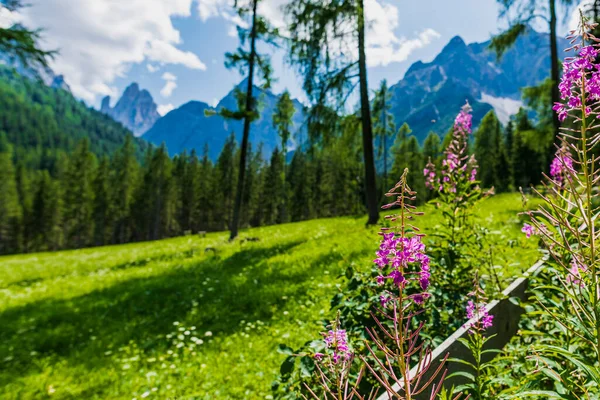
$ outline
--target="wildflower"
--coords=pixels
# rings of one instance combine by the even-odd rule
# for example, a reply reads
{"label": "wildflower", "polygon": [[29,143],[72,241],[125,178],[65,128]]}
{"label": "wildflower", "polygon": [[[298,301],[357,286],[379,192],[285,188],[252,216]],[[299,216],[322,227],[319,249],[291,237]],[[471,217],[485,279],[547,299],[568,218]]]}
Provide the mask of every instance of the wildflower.
{"label": "wildflower", "polygon": [[557,151],[555,157],[552,162],[550,166],[550,174],[551,178],[560,183],[566,178],[568,179],[568,174],[574,171],[573,165],[573,161],[568,153],[567,149],[563,147]]}
{"label": "wildflower", "polygon": [[469,333],[472,334],[482,332],[493,326],[493,320],[494,316],[489,314],[485,303],[487,300],[485,293],[480,286],[478,277],[476,277],[474,283],[474,288],[473,292],[469,293],[469,296],[473,298],[467,302],[466,311],[468,320],[474,319],[476,320],[469,325]]}
{"label": "wildflower", "polygon": [[324,356],[324,354],[322,353],[316,352],[318,353],[315,353],[313,357],[318,361],[321,361]]}
{"label": "wildflower", "polygon": [[345,330],[339,330],[336,328],[327,333],[324,339],[327,347],[333,350],[333,356],[332,358],[334,363],[337,363],[341,360],[349,360],[352,354],[349,349],[347,335]]}
{"label": "wildflower", "polygon": [[521,231],[526,234],[526,237],[529,238],[533,235],[535,235],[535,228],[529,224],[525,223],[522,228]]}
{"label": "wildflower", "polygon": [[571,264],[571,268],[569,269],[569,273],[566,278],[566,282],[573,285],[584,286],[584,283],[582,279],[582,271],[584,274],[588,270],[586,266],[582,263],[578,261],[577,257],[573,257]]}
{"label": "wildflower", "polygon": [[[600,100],[600,73],[595,62],[599,52],[593,45],[581,47],[577,57],[571,57],[566,59],[563,65],[563,75],[559,85],[559,89],[561,100],[566,100],[566,104],[562,103],[555,103],[553,110],[558,113],[558,117],[561,122],[565,120],[571,111],[581,109],[583,97],[588,105],[599,100]],[[584,111],[584,116],[589,116],[592,111],[590,107],[586,107]],[[585,76],[585,83],[583,86],[582,81]]]}

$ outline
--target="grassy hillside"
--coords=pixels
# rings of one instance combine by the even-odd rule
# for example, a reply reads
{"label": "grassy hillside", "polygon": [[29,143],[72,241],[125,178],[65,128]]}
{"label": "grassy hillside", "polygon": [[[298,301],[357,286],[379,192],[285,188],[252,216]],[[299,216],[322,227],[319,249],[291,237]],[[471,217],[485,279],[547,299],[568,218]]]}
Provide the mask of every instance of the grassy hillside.
{"label": "grassy hillside", "polygon": [[[109,155],[122,146],[127,135],[131,135],[130,131],[111,118],[87,106],[67,91],[48,87],[43,82],[23,77],[7,66],[0,65],[0,129],[15,148],[17,160],[25,162],[28,166],[36,168],[47,168],[52,167],[59,153],[67,153],[74,149],[77,143],[84,138],[89,140],[91,151],[98,155]],[[141,139],[137,138],[134,141],[140,159],[149,144]]]}
{"label": "grassy hillside", "polygon": [[[153,242],[52,253],[0,257],[0,397],[4,399],[56,398],[61,399],[103,398],[124,399],[158,398],[241,399],[269,398],[271,385],[283,357],[275,352],[278,342],[295,347],[317,336],[321,328],[320,320],[330,317],[329,300],[345,283],[339,276],[351,263],[358,268],[369,268],[378,240],[376,228],[365,228],[363,217],[319,220],[254,229],[242,232],[240,241],[229,244],[226,233],[209,234],[204,238],[192,236]],[[487,200],[479,211],[479,219],[517,242],[510,252],[511,264],[504,270],[506,279],[529,267],[537,257],[534,243],[524,241],[516,213],[522,208],[518,195],[500,195]],[[426,233],[434,231],[440,216],[425,206],[427,214],[417,222]]]}

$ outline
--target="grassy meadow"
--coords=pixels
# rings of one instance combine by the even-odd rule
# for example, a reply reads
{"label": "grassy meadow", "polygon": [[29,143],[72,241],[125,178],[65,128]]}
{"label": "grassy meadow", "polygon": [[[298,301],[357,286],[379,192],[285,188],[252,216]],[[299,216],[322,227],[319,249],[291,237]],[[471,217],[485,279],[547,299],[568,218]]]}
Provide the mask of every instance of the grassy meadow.
{"label": "grassy meadow", "polygon": [[[270,399],[270,386],[284,357],[275,351],[280,342],[295,347],[317,336],[323,319],[331,318],[329,300],[345,284],[340,275],[349,265],[369,269],[378,243],[377,228],[364,226],[364,217],[325,219],[245,230],[238,241],[229,244],[227,233],[209,234],[205,237],[189,236],[158,241],[69,251],[0,257],[0,399],[141,399],[145,398],[242,399]],[[535,243],[525,241],[517,213],[522,209],[519,195],[507,194],[489,198],[478,208],[478,219],[517,244],[507,252],[511,260],[502,272],[505,281],[528,268],[538,256]],[[426,214],[417,223],[427,233],[434,232],[441,217],[431,206],[425,206]]]}

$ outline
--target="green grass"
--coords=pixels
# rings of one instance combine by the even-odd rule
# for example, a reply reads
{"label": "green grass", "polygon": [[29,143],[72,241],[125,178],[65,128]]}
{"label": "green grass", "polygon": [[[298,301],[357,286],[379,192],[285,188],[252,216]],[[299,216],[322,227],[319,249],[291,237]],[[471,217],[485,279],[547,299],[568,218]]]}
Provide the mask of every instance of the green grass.
{"label": "green grass", "polygon": [[[148,398],[251,399],[270,398],[270,387],[283,357],[274,350],[280,342],[296,347],[319,334],[320,320],[330,317],[329,300],[345,283],[339,276],[350,264],[368,269],[378,243],[377,228],[364,226],[365,218],[347,218],[317,220],[242,231],[241,238],[255,237],[260,240],[228,243],[226,233],[209,234],[204,238],[191,236],[159,241],[62,252],[0,257],[0,399],[54,398],[59,399],[135,399]],[[478,220],[520,243],[511,252],[512,260],[504,275],[516,275],[533,263],[537,256],[534,244],[523,241],[517,214],[521,207],[518,195],[500,195],[487,200],[478,212]],[[426,215],[416,222],[427,233],[434,232],[441,216],[425,206]]]}

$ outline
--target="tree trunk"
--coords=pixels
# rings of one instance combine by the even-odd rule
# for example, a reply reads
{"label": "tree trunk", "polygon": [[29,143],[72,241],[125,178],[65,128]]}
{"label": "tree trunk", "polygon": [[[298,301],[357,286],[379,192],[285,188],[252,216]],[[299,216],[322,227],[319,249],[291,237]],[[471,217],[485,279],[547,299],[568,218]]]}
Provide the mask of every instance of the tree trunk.
{"label": "tree trunk", "polygon": [[371,225],[377,223],[379,218],[379,211],[377,197],[376,178],[374,160],[372,123],[368,92],[367,72],[365,46],[365,29],[364,6],[364,0],[357,0],[358,4],[358,56],[360,97],[361,109],[361,117],[365,171],[366,196],[368,213],[368,219],[367,224]]}
{"label": "tree trunk", "polygon": [[244,121],[243,135],[240,154],[237,188],[230,234],[230,240],[234,240],[238,236],[238,231],[245,174],[247,153],[251,120],[251,115],[253,104],[253,99],[252,95],[253,89],[253,78],[256,50],[256,22],[257,6],[258,0],[253,0],[253,9],[251,35],[250,53],[248,62],[249,66],[245,109],[246,115]]}
{"label": "tree trunk", "polygon": [[[560,79],[559,62],[557,44],[557,21],[555,5],[556,0],[549,0],[550,16],[550,40],[551,62],[551,69],[552,89],[551,96],[552,106],[556,103],[560,102],[560,97],[558,85]],[[552,120],[554,139],[553,143],[558,145],[558,137],[560,122],[558,119],[558,114],[552,111]],[[554,145],[552,145],[550,151],[553,156],[555,150]]]}

